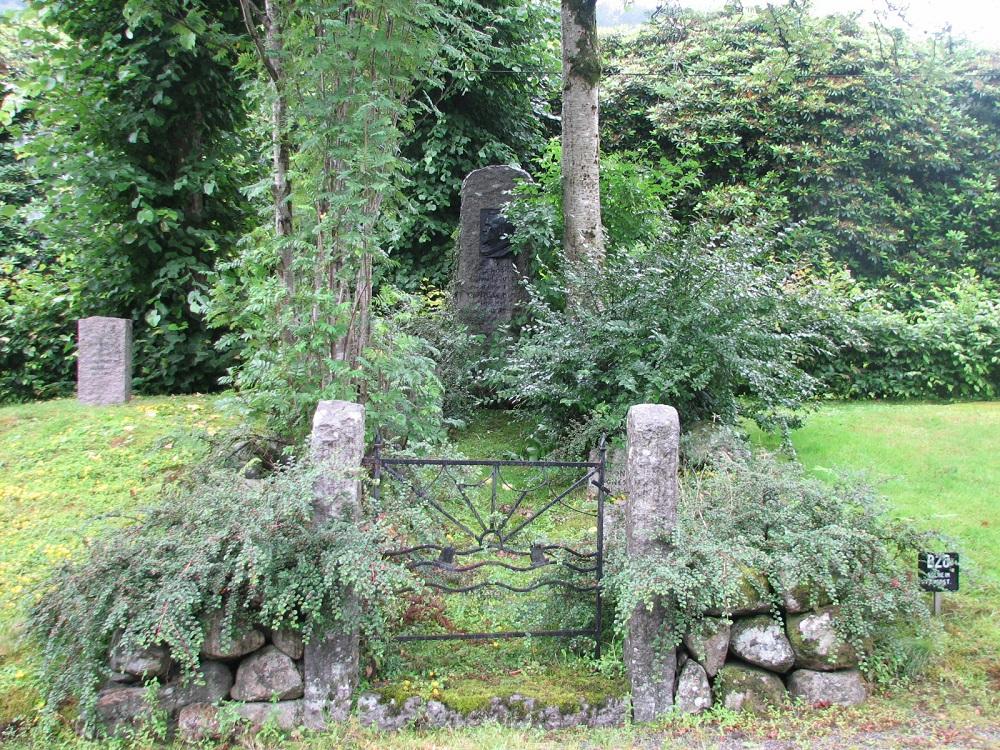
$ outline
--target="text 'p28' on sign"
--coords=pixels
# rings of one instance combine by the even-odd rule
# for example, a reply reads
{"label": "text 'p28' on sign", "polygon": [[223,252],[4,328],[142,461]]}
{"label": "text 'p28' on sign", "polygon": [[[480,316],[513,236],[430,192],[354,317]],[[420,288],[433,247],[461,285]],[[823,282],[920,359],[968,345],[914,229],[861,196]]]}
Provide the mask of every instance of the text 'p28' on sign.
{"label": "text 'p28' on sign", "polygon": [[918,559],[918,568],[922,590],[934,592],[951,591],[959,591],[959,554],[952,552],[939,553],[931,552],[920,552]]}

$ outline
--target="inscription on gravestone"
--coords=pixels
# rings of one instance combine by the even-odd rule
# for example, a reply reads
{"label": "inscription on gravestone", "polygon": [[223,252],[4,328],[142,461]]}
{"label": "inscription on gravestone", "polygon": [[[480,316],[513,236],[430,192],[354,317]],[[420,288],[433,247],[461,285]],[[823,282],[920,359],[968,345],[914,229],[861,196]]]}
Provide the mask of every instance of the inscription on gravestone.
{"label": "inscription on gravestone", "polygon": [[93,405],[105,405],[126,403],[130,400],[132,372],[132,320],[103,317],[90,317],[78,321],[77,397],[81,403]]}
{"label": "inscription on gravestone", "polygon": [[473,331],[489,335],[509,324],[517,307],[526,298],[519,281],[527,269],[528,258],[511,253],[511,238],[516,228],[502,215],[502,209],[511,200],[511,193],[516,183],[531,178],[522,170],[507,166],[491,166],[471,172],[463,182],[458,260],[455,278],[455,304],[460,317]]}

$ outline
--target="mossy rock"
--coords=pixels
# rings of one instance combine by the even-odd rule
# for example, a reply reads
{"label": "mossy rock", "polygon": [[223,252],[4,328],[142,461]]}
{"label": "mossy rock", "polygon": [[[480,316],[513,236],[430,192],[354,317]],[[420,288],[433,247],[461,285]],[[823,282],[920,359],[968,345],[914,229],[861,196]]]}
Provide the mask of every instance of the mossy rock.
{"label": "mossy rock", "polygon": [[770,709],[785,704],[789,698],[780,677],[765,670],[741,664],[727,664],[721,668],[714,681],[713,691],[719,704],[732,711],[745,711],[760,715],[766,714]]}
{"label": "mossy rock", "polygon": [[[441,677],[431,682],[392,683],[378,687],[373,691],[385,702],[401,706],[411,697],[438,701],[451,710],[465,716],[489,709],[496,702],[502,703],[515,714],[525,714],[531,705],[536,709],[554,707],[564,714],[578,711],[586,707],[594,708],[603,706],[611,699],[621,698],[627,691],[624,682],[590,674],[578,674],[568,670],[554,670],[544,675],[493,676]],[[435,693],[432,685],[441,685]]]}
{"label": "mossy rock", "polygon": [[783,607],[787,614],[797,614],[809,611],[814,609],[831,605],[833,601],[825,588],[813,582],[806,582],[787,586],[782,593]]}
{"label": "mossy rock", "polygon": [[752,568],[744,567],[738,585],[738,591],[735,598],[721,606],[707,610],[707,614],[715,617],[724,616],[738,616],[770,612],[773,594],[766,575]]}
{"label": "mossy rock", "polygon": [[842,638],[836,629],[839,607],[833,606],[821,608],[815,611],[788,617],[786,631],[796,657],[795,668],[823,671],[832,671],[857,667],[860,660],[856,649]]}
{"label": "mossy rock", "polygon": [[702,665],[709,677],[714,677],[725,662],[730,638],[730,625],[728,621],[716,618],[705,618],[702,622],[695,626],[684,636],[683,643],[693,658]]}

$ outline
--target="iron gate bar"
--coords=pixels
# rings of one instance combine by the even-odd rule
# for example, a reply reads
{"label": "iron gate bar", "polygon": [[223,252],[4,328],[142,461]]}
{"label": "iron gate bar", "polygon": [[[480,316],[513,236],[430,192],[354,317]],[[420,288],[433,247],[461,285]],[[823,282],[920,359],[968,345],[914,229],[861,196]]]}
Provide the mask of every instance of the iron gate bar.
{"label": "iron gate bar", "polygon": [[530,572],[549,565],[555,565],[573,570],[580,573],[597,572],[597,567],[580,567],[567,562],[548,561],[541,564],[529,566],[517,566],[499,561],[488,560],[465,566],[458,566],[448,563],[444,563],[439,560],[419,560],[405,565],[409,569],[424,567],[432,567],[450,573],[463,573],[489,566],[501,567],[516,572]]}
{"label": "iron gate bar", "polygon": [[560,586],[580,592],[597,591],[597,585],[581,586],[557,579],[545,579],[530,586],[524,587],[517,587],[500,582],[488,581],[464,587],[450,587],[432,582],[424,582],[426,586],[448,594],[468,593],[490,587],[501,588],[517,593],[528,593],[547,586]]}
{"label": "iron gate bar", "polygon": [[379,460],[384,464],[438,466],[509,466],[535,468],[600,468],[600,462],[562,461],[499,460],[451,459],[426,459],[403,457],[380,457]]}
{"label": "iron gate bar", "polygon": [[[483,581],[465,586],[452,586],[425,580],[423,585],[446,594],[462,594],[489,588],[504,589],[514,593],[527,593],[547,587],[560,587],[584,593],[594,592],[595,617],[593,627],[549,630],[519,630],[473,633],[451,633],[396,636],[396,641],[484,640],[523,637],[563,637],[586,636],[594,640],[596,658],[601,655],[603,554],[604,530],[603,518],[607,489],[605,481],[607,451],[605,437],[600,438],[597,461],[558,461],[509,459],[501,460],[395,457],[382,455],[383,441],[377,432],[373,454],[363,462],[372,469],[374,497],[380,497],[383,474],[408,487],[411,493],[477,543],[475,547],[456,550],[454,546],[429,543],[384,552],[385,557],[401,557],[420,552],[438,552],[438,559],[415,559],[405,564],[408,569],[429,568],[447,573],[460,574],[491,567],[501,568],[517,573],[526,573],[553,565],[583,575],[592,574],[593,584],[583,585],[557,578],[543,578],[523,588],[499,581]],[[557,504],[570,511],[596,518],[597,544],[594,552],[583,552],[563,544],[533,545],[530,550],[508,549],[505,545]],[[507,467],[537,469],[587,469],[585,473],[561,492],[554,492],[552,477],[519,489],[502,477],[502,470]],[[440,493],[442,474],[454,486],[464,506],[473,516],[472,526],[479,525],[480,535],[440,504],[430,493]],[[527,567],[496,560],[480,560],[463,566],[454,564],[455,557],[491,553],[530,556],[533,562]],[[564,500],[574,492],[589,485],[597,487],[597,514],[575,507]],[[505,535],[505,530],[528,497],[540,490],[548,498],[538,510],[525,510],[529,515]],[[487,524],[467,490],[484,488],[489,483],[490,511]],[[489,467],[489,475],[477,481],[463,481],[448,470],[453,467]],[[405,467],[437,467],[438,471],[428,483],[415,476],[406,476]],[[565,559],[548,560],[544,553],[555,549],[580,559],[581,564],[568,563]],[[498,507],[498,485],[516,494],[516,501]],[[593,565],[582,564],[582,560],[593,560]],[[494,543],[486,543],[490,536],[495,538]]]}
{"label": "iron gate bar", "polygon": [[[531,556],[530,550],[522,550],[494,547],[481,547],[453,551],[456,556],[463,556],[492,551],[502,551],[507,554]],[[385,556],[395,557],[410,554],[419,551],[431,549],[442,552],[450,547],[444,545],[425,544],[384,552]],[[579,558],[584,559],[596,557],[596,552],[584,553],[562,545],[542,545],[540,549],[545,550],[558,549],[569,553]]]}
{"label": "iron gate bar", "polygon": [[594,633],[593,629],[561,629],[559,630],[512,631],[501,631],[490,633],[466,633],[444,634],[410,635],[404,635],[396,636],[395,640],[401,642],[424,641],[463,640],[481,640],[504,639],[527,637],[563,637],[586,636],[593,637]]}

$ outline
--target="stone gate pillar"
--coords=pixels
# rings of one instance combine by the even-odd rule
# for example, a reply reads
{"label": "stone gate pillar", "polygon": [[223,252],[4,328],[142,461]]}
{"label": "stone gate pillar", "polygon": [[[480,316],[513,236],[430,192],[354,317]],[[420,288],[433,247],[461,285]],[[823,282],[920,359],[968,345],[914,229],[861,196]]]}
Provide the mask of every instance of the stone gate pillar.
{"label": "stone gate pillar", "polygon": [[[345,401],[320,401],[314,416],[310,441],[310,457],[321,473],[314,486],[314,524],[318,527],[336,518],[358,521],[360,517],[360,476],[364,449],[365,415],[363,406]],[[359,634],[356,626],[345,631],[335,631],[314,637],[304,648],[304,723],[310,729],[323,729],[328,720],[342,721],[348,718],[359,675]],[[345,614],[357,615],[359,605],[355,597],[348,597],[344,604]]]}
{"label": "stone gate pillar", "polygon": [[[628,495],[626,507],[626,531],[627,553],[630,560],[664,554],[668,549],[664,540],[675,527],[676,519],[679,420],[676,410],[669,406],[645,404],[630,407],[627,419],[626,487]],[[631,686],[634,721],[649,722],[669,711],[673,705],[676,664],[676,650],[662,647],[663,636],[670,626],[670,611],[665,602],[656,602],[651,611],[640,605],[629,618],[625,645],[625,658]]]}

